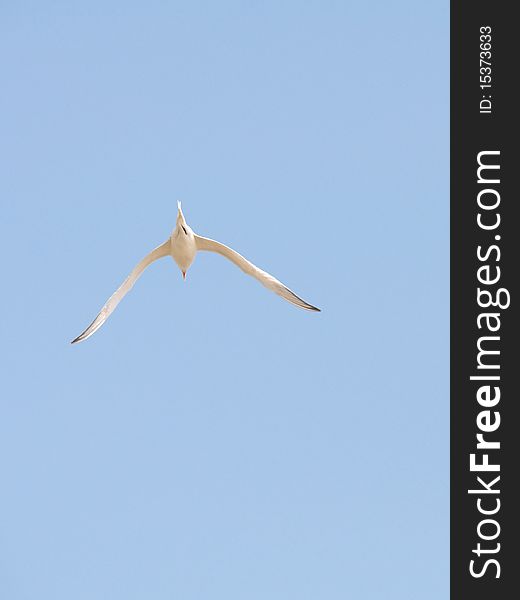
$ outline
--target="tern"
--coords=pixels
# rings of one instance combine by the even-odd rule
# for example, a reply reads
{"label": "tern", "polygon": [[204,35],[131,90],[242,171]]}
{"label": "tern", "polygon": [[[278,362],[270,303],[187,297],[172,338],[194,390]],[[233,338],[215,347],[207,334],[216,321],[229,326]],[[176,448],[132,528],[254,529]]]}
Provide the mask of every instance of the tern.
{"label": "tern", "polygon": [[267,288],[271,290],[292,304],[307,310],[320,312],[320,309],[306,302],[273,276],[259,268],[231,248],[214,240],[197,235],[187,223],[183,214],[180,201],[178,203],[178,213],[176,221],[176,226],[168,240],[153,250],[135,266],[131,273],[108,300],[94,320],[82,333],[70,343],[74,344],[86,340],[102,326],[123,298],[132,288],[145,269],[157,259],[168,256],[172,257],[181,271],[184,279],[188,270],[199,251],[215,252],[227,258],[247,274],[255,278]]}

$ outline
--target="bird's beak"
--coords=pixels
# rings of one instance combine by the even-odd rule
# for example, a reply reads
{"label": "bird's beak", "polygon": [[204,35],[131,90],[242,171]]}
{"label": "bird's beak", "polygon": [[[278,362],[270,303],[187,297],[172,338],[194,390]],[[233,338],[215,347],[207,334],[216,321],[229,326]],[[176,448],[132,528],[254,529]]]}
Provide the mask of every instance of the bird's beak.
{"label": "bird's beak", "polygon": [[182,271],[183,279],[184,281],[186,278],[186,271]]}

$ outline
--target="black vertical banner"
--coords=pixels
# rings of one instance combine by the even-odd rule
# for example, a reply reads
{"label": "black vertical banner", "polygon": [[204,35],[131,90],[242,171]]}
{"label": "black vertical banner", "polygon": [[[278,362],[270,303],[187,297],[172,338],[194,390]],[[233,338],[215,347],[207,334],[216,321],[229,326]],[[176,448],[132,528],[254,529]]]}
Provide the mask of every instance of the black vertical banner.
{"label": "black vertical banner", "polygon": [[518,514],[520,510],[520,429],[519,410],[520,348],[518,342],[518,288],[520,252],[520,194],[514,185],[520,170],[520,158],[513,141],[518,134],[517,102],[514,91],[520,55],[514,3],[466,0],[451,3],[451,599],[496,600],[519,597],[520,565]]}

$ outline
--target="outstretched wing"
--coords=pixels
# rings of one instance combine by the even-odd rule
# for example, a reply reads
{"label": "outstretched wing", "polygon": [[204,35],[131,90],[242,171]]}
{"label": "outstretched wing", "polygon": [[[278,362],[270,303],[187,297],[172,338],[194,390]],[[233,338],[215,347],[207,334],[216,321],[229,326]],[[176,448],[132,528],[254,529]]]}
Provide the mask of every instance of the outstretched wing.
{"label": "outstretched wing", "polygon": [[71,342],[73,344],[85,340],[98,330],[108,318],[122,299],[131,289],[144,270],[154,261],[170,254],[170,241],[169,238],[166,242],[156,248],[140,261],[121,285],[108,300],[94,320],[82,333]]}
{"label": "outstretched wing", "polygon": [[197,250],[215,252],[227,258],[247,274],[255,278],[266,287],[274,292],[286,300],[304,309],[315,311],[320,311],[320,309],[308,303],[298,296],[273,276],[257,267],[234,250],[214,240],[196,235],[195,236]]}

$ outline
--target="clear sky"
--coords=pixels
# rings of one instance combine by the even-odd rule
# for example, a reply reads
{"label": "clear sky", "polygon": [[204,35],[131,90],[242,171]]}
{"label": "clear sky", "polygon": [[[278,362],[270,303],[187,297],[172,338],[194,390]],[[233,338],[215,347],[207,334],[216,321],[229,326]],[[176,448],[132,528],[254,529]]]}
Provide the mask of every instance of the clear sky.
{"label": "clear sky", "polygon": [[[448,2],[409,2],[2,2],[0,6],[0,240],[3,262],[1,303],[0,498],[0,597],[9,600],[245,600],[418,600],[448,598],[448,133]],[[99,332],[81,345],[70,345],[140,258],[167,238],[175,224],[177,198],[193,230],[231,245],[324,311],[310,314],[286,303],[217,255],[198,255],[185,283],[170,258],[153,264]]]}

